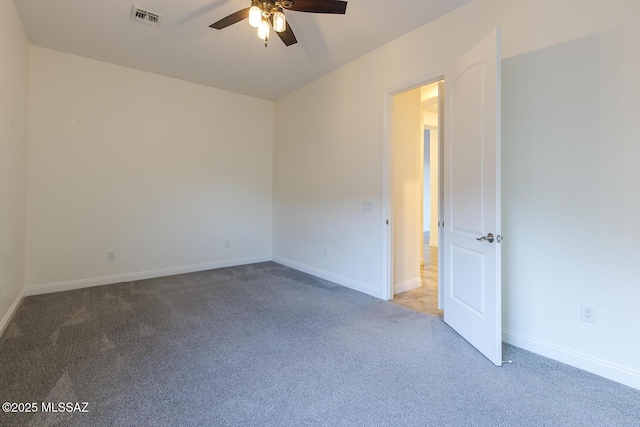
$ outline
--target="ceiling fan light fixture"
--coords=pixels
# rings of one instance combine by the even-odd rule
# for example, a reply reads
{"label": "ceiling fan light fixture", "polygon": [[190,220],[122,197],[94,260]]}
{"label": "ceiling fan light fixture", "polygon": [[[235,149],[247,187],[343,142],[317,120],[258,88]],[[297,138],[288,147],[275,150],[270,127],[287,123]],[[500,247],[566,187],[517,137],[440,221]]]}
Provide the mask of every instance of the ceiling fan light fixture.
{"label": "ceiling fan light fixture", "polygon": [[259,7],[254,4],[250,9],[249,12],[249,23],[252,27],[257,28],[259,27],[262,20],[262,11]]}
{"label": "ceiling fan light fixture", "polygon": [[258,27],[258,31],[257,33],[258,37],[266,42],[268,41],[270,30],[270,25],[267,19],[263,18],[260,23]]}
{"label": "ceiling fan light fixture", "polygon": [[286,30],[286,19],[284,14],[281,8],[279,10],[274,13],[273,14],[273,27],[276,32],[282,32]]}

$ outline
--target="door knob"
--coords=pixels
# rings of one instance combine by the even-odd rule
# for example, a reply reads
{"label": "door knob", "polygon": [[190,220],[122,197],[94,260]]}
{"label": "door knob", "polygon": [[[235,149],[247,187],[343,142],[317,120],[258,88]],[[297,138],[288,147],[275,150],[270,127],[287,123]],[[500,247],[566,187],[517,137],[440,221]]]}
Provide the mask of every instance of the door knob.
{"label": "door knob", "polygon": [[489,243],[493,243],[494,239],[494,235],[492,233],[488,233],[488,235],[477,238],[476,239],[476,240],[481,241],[485,241],[485,240],[489,242]]}

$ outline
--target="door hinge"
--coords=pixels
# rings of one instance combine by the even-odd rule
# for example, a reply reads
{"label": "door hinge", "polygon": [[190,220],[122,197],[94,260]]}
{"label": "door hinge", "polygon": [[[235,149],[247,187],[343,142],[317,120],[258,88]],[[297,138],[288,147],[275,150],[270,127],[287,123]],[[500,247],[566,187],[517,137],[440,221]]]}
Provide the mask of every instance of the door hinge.
{"label": "door hinge", "polygon": [[387,218],[386,223],[387,226],[389,224],[389,220]]}

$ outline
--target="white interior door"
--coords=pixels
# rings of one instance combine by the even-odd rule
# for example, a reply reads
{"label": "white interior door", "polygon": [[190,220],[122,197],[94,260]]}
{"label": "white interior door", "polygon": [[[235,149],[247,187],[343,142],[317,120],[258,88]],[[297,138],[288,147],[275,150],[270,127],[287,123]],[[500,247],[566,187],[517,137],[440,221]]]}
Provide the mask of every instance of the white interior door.
{"label": "white interior door", "polygon": [[496,30],[455,63],[445,74],[445,107],[444,222],[443,270],[445,322],[459,333],[497,366],[502,365],[501,312],[500,136],[500,32]]}

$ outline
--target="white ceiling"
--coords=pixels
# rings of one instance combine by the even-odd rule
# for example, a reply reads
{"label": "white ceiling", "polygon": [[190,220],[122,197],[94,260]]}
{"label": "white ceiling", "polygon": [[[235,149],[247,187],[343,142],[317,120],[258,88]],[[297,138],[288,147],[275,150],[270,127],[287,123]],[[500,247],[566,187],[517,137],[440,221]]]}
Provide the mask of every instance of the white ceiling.
{"label": "white ceiling", "polygon": [[[240,9],[250,6],[249,0],[14,0],[31,43],[40,46],[252,96],[274,100],[363,55],[461,6],[471,0],[349,0],[346,15],[329,15],[285,11],[287,18],[298,39],[298,44],[287,48],[273,33],[267,49],[246,20],[220,31],[209,28],[210,24]],[[133,4],[142,8],[162,15],[159,25],[154,27],[130,19]]]}

